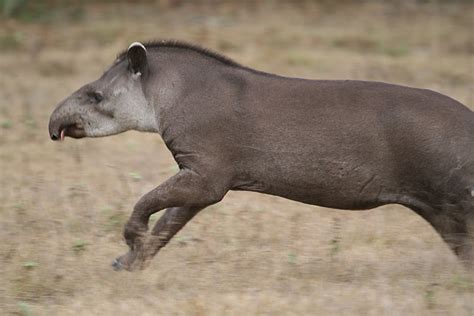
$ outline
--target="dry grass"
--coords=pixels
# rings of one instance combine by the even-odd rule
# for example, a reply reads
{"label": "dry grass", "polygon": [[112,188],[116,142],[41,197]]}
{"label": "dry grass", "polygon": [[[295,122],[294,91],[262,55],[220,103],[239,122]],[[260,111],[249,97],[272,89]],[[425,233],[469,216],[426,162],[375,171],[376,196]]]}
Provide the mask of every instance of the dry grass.
{"label": "dry grass", "polygon": [[53,23],[34,24],[8,20],[0,21],[0,304],[1,312],[25,315],[153,315],[159,314],[220,315],[278,314],[359,315],[469,315],[474,313],[474,285],[448,249],[427,223],[403,207],[392,205],[368,212],[346,212],[309,206],[274,197],[248,193],[231,193],[220,203],[201,213],[158,255],[148,270],[136,273],[114,273],[109,266],[112,259],[127,249],[121,239],[121,228],[137,198],[176,172],[176,166],[159,137],[132,132],[104,139],[69,140],[59,145],[49,141],[47,130],[48,117],[57,102],[84,83],[96,78],[128,43],[140,39],[171,37],[193,41],[225,53],[242,63],[270,72],[310,78],[349,78],[387,81],[434,89],[449,95],[473,108],[474,75],[472,62],[474,51],[472,2],[451,2],[447,3],[407,1],[403,4],[371,2],[341,5],[294,2],[288,5],[265,2],[245,8],[230,3],[207,6],[190,5],[174,6],[172,1],[162,1],[157,4],[90,5],[84,8],[85,16],[73,23],[60,19]]}

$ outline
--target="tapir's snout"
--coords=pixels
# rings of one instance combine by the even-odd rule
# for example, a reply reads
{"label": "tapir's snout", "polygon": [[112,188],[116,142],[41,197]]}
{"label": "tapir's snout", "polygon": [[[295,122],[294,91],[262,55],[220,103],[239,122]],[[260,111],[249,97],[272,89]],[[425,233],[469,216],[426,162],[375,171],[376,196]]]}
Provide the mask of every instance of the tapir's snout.
{"label": "tapir's snout", "polygon": [[81,117],[78,112],[74,112],[71,108],[71,106],[66,103],[62,103],[56,108],[51,115],[49,123],[49,133],[51,140],[56,141],[60,140],[64,140],[65,136],[76,138],[80,138],[85,137],[84,125],[82,123]]}
{"label": "tapir's snout", "polygon": [[59,139],[59,137],[58,133],[53,132],[51,133],[50,131],[50,134],[51,140],[55,141]]}
{"label": "tapir's snout", "polygon": [[65,129],[64,127],[67,120],[66,120],[60,104],[53,112],[50,118],[49,125],[49,133],[51,140],[55,141],[64,139]]}
{"label": "tapir's snout", "polygon": [[59,116],[57,112],[58,112],[58,108],[56,108],[54,112],[52,114],[50,118],[49,125],[49,133],[51,140],[55,141],[60,140],[61,134],[61,125]]}

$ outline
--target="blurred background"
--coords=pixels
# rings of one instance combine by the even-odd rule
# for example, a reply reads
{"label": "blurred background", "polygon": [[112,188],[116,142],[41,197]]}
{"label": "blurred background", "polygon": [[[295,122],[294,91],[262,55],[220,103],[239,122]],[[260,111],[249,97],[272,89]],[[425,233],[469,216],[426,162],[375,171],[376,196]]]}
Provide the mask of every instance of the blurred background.
{"label": "blurred background", "polygon": [[99,77],[114,60],[117,53],[134,41],[169,38],[189,41],[218,51],[245,65],[269,72],[306,78],[375,80],[432,89],[448,95],[474,109],[474,1],[413,0],[399,1],[186,1],[182,0],[130,1],[92,1],[0,0],[0,313],[22,315],[272,315],[277,314],[310,315],[474,315],[474,285],[455,258],[431,227],[418,216],[401,206],[390,205],[366,212],[349,212],[304,205],[276,197],[242,192],[232,192],[220,203],[199,214],[161,251],[147,270],[133,273],[115,273],[110,266],[111,260],[127,250],[121,236],[122,227],[138,198],[176,172],[176,165],[159,136],[132,132],[101,139],[68,140],[61,144],[50,142],[47,129],[49,115],[59,101],[84,84]]}

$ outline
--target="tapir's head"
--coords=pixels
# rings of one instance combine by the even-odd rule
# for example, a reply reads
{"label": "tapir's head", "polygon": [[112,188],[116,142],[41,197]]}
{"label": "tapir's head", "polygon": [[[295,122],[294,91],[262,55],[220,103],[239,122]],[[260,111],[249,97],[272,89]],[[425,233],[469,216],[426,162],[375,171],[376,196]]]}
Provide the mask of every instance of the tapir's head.
{"label": "tapir's head", "polygon": [[98,80],[85,85],[61,102],[51,115],[49,125],[49,133],[52,140],[63,140],[66,135],[75,138],[108,136],[129,130],[152,131],[157,131],[156,120],[152,106],[147,100],[144,87],[148,70],[147,52],[145,46],[140,43],[133,43],[129,48],[125,58],[118,59]]}

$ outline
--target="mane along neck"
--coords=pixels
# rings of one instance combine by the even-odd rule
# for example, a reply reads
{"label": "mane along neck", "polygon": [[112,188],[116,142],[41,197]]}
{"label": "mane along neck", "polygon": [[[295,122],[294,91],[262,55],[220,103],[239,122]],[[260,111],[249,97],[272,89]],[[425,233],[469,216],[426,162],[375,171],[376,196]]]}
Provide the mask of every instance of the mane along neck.
{"label": "mane along neck", "polygon": [[[150,50],[160,48],[178,48],[190,50],[194,51],[217,60],[227,65],[232,66],[246,68],[241,65],[228,57],[216,52],[206,48],[197,45],[182,41],[174,40],[159,40],[155,41],[150,41],[142,43],[146,48]],[[128,51],[126,50],[120,52],[117,56],[117,61],[124,59]]]}

